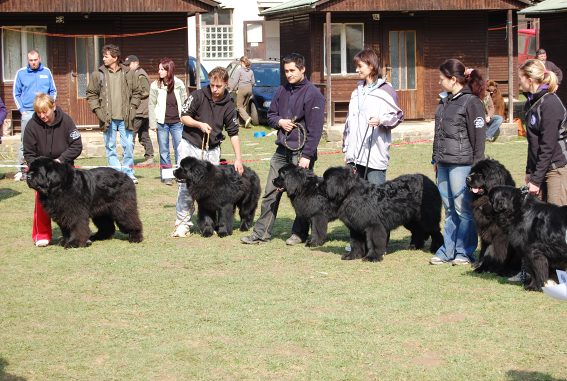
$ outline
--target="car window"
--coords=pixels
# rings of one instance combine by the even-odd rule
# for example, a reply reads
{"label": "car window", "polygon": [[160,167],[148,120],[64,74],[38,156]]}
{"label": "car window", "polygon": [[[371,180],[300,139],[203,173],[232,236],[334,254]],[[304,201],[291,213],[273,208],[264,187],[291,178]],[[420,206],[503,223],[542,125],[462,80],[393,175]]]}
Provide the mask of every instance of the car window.
{"label": "car window", "polygon": [[253,62],[252,67],[256,83],[256,86],[269,86],[271,87],[280,85],[280,66],[272,64],[254,64]]}

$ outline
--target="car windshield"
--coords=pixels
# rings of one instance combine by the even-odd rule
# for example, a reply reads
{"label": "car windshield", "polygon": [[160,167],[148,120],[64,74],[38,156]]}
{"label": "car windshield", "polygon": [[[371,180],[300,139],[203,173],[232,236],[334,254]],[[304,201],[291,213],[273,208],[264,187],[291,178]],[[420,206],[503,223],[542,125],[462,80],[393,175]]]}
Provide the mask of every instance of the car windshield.
{"label": "car windshield", "polygon": [[253,70],[256,83],[256,86],[268,86],[272,87],[280,85],[280,68],[279,64],[256,64],[252,63],[252,70]]}

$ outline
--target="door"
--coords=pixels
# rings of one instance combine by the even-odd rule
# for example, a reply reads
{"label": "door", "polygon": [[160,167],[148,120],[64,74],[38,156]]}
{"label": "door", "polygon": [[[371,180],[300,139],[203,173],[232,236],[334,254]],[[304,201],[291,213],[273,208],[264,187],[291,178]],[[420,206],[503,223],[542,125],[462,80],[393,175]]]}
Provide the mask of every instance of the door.
{"label": "door", "polygon": [[266,53],[265,42],[264,25],[263,21],[244,21],[244,38],[245,54],[248,58],[252,58],[265,59]]}
{"label": "door", "polygon": [[69,113],[78,127],[99,127],[99,122],[95,114],[91,111],[86,98],[86,89],[92,72],[102,64],[101,49],[104,44],[103,38],[98,37],[87,37],[83,38],[69,38],[68,45],[69,68],[68,72],[69,84],[69,98],[70,102]]}
{"label": "door", "polygon": [[425,114],[423,74],[423,57],[418,42],[419,40],[418,29],[415,24],[408,24],[407,28],[400,26],[400,23],[385,24],[384,26],[382,57],[387,78],[397,92],[398,96],[399,104],[405,115],[405,119],[423,119]]}

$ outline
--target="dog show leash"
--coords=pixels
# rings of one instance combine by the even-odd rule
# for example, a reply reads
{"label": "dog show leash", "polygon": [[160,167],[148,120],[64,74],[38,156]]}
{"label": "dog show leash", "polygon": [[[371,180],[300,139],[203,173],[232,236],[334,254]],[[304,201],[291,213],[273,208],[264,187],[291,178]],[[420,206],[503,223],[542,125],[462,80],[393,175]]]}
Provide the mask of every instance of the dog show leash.
{"label": "dog show leash", "polygon": [[298,132],[298,145],[296,148],[292,148],[288,145],[287,140],[293,129],[290,132],[286,131],[284,135],[283,142],[284,147],[293,152],[301,151],[306,142],[306,137],[307,135],[305,126],[301,123],[296,121],[297,117],[295,115],[291,121]]}

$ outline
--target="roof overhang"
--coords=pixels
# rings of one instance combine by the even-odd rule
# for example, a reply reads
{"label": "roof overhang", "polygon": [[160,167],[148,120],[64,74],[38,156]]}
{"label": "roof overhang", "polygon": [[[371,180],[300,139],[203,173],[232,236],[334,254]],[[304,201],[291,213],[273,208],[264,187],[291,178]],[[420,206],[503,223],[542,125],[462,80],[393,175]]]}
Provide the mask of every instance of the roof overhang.
{"label": "roof overhang", "polygon": [[538,17],[542,15],[557,13],[562,13],[567,12],[567,0],[547,0],[530,7],[528,7],[518,12],[520,14],[530,17]]}

